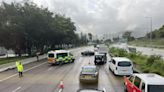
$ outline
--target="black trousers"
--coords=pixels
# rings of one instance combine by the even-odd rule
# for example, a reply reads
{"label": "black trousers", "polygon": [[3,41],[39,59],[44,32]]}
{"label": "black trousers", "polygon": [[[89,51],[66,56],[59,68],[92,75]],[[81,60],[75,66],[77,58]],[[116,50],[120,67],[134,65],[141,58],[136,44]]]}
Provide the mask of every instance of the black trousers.
{"label": "black trousers", "polygon": [[19,72],[19,77],[22,77],[23,75],[23,73],[21,72]]}

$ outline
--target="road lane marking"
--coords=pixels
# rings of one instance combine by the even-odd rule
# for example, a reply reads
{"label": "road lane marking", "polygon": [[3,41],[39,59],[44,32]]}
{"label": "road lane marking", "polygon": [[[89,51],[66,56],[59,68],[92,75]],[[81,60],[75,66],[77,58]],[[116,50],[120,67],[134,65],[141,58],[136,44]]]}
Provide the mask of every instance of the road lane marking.
{"label": "road lane marking", "polygon": [[62,92],[63,90],[64,89],[59,89],[59,91],[57,92]]}
{"label": "road lane marking", "polygon": [[[23,71],[25,72],[29,71],[42,65],[47,63],[48,62],[43,62],[45,63],[42,63],[38,65],[37,65]],[[2,82],[16,76],[17,74],[18,76],[17,72],[16,74],[14,74],[1,80],[0,81],[1,82]]]}
{"label": "road lane marking", "polygon": [[15,92],[19,90],[20,89],[22,88],[20,87],[19,87],[15,89],[11,92]]}
{"label": "road lane marking", "polygon": [[53,70],[52,69],[52,67],[50,67],[47,71]]}

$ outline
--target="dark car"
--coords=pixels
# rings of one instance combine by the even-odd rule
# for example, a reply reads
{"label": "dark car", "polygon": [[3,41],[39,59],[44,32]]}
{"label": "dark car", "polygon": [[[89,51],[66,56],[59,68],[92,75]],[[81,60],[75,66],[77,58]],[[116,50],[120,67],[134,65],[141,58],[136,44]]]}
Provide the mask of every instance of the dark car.
{"label": "dark car", "polygon": [[95,54],[95,60],[94,61],[95,65],[100,64],[105,64],[107,60],[106,54],[102,54],[99,53]]}
{"label": "dark car", "polygon": [[88,51],[90,50],[81,52],[81,55],[84,56],[93,56],[95,54],[94,51]]}
{"label": "dark car", "polygon": [[94,89],[80,89],[76,92],[106,92],[106,90],[102,90]]}
{"label": "dark car", "polygon": [[81,71],[80,74],[79,78],[80,82],[87,83],[98,83],[98,78],[99,74],[98,70],[96,66],[83,66]]}

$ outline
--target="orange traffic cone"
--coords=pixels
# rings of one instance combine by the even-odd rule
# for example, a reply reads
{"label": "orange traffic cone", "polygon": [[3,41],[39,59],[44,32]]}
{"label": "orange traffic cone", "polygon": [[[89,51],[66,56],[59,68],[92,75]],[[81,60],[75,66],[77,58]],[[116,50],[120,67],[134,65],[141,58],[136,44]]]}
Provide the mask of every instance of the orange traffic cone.
{"label": "orange traffic cone", "polygon": [[59,87],[60,89],[64,89],[64,85],[63,81],[60,81]]}

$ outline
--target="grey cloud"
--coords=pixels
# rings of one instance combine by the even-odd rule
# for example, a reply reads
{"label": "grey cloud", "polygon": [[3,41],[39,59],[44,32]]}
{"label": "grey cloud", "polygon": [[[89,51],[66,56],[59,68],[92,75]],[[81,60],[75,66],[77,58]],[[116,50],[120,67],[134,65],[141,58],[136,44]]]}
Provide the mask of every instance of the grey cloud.
{"label": "grey cloud", "polygon": [[[76,23],[77,29],[80,32],[90,32],[94,34],[102,35],[105,34],[109,34],[120,33],[127,30],[131,30],[134,31],[134,35],[138,36],[142,36],[147,32],[150,30],[150,19],[144,18],[147,17],[152,17],[153,21],[153,29],[154,29],[158,28],[164,24],[164,20],[163,15],[164,17],[164,10],[163,12],[164,6],[164,0],[30,0],[32,1],[40,6],[41,5],[45,7],[48,7],[52,12],[57,13],[64,14],[69,17],[71,17],[74,22]],[[14,0],[17,1],[24,1],[22,0]],[[9,1],[11,0],[6,0]]]}

